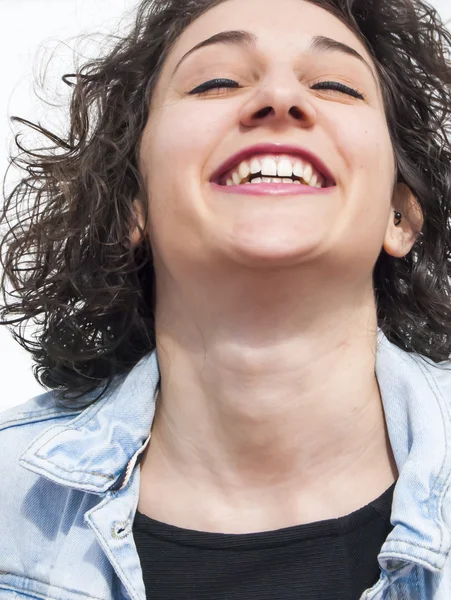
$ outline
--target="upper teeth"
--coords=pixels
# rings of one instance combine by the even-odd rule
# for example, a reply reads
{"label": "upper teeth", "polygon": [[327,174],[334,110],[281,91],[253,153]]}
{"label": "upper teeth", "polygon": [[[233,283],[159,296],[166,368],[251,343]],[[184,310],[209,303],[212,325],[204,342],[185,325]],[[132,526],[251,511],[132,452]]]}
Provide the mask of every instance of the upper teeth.
{"label": "upper teeth", "polygon": [[[242,162],[232,172],[227,175],[226,185],[238,185],[254,181],[259,184],[262,180],[266,181],[270,178],[278,177],[285,179],[287,183],[299,183],[298,179],[293,181],[293,176],[303,180],[304,183],[311,186],[320,188],[325,185],[325,179],[311,164],[304,160],[288,157],[260,156]],[[262,175],[256,178],[257,173]]]}

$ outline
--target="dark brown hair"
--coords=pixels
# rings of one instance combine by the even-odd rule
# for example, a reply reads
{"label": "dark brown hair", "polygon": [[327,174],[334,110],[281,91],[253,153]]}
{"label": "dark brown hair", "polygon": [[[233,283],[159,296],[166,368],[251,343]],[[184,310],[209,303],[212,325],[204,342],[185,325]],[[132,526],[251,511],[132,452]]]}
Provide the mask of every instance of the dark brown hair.
{"label": "dark brown hair", "polygon": [[[98,390],[100,396],[115,376],[125,372],[155,347],[154,316],[154,276],[150,244],[145,239],[136,250],[130,246],[130,232],[136,221],[132,203],[143,188],[137,166],[137,152],[152,98],[152,93],[166,57],[183,30],[202,13],[225,0],[143,0],[138,10],[135,25],[104,57],[89,62],[63,80],[73,88],[67,133],[60,137],[40,125],[16,117],[12,120],[32,128],[44,137],[46,148],[27,149],[16,135],[17,153],[11,161],[23,170],[23,178],[6,197],[0,222],[6,230],[0,246],[0,257],[4,270],[1,285],[4,301],[0,315],[17,341],[33,355],[35,376],[44,386],[56,390],[61,401],[80,399],[86,392]],[[381,250],[373,276],[379,326],[390,340],[408,352],[420,353],[438,363],[451,355],[450,264],[451,149],[447,130],[451,106],[450,88],[451,76],[450,55],[451,35],[434,9],[420,0],[311,0],[315,4],[336,15],[364,42],[376,65],[383,90],[388,124],[397,162],[398,180],[406,184],[416,196],[424,216],[424,230],[410,253],[403,259],[393,258]],[[26,335],[25,327],[30,322],[38,326],[36,335]]]}

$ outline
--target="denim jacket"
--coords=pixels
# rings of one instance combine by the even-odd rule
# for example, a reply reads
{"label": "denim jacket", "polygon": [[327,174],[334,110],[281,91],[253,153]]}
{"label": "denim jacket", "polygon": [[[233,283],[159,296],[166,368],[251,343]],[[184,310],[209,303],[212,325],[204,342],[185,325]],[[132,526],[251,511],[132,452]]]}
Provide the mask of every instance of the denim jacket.
{"label": "denim jacket", "polygon": [[[0,599],[103,600],[146,599],[141,567],[132,532],[132,526],[138,503],[140,470],[138,459],[149,442],[159,376],[157,354],[153,352],[144,357],[128,374],[117,378],[114,386],[106,395],[83,410],[64,409],[55,405],[53,392],[45,393],[0,415]],[[451,362],[435,365],[417,355],[407,353],[394,345],[379,331],[376,361],[376,373],[383,403],[389,435],[399,474],[394,493],[391,520],[394,527],[384,543],[378,556],[381,573],[379,581],[362,595],[362,600],[451,600],[451,415]]]}

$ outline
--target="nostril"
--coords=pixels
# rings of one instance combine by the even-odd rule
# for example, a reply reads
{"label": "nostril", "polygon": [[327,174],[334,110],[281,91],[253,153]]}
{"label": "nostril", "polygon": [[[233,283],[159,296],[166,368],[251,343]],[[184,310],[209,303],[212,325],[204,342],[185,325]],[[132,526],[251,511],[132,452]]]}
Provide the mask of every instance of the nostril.
{"label": "nostril", "polygon": [[301,119],[302,117],[302,112],[298,107],[294,106],[289,111],[292,116],[297,119]]}
{"label": "nostril", "polygon": [[262,118],[266,116],[271,112],[273,111],[272,107],[268,106],[258,111],[255,115],[256,118]]}

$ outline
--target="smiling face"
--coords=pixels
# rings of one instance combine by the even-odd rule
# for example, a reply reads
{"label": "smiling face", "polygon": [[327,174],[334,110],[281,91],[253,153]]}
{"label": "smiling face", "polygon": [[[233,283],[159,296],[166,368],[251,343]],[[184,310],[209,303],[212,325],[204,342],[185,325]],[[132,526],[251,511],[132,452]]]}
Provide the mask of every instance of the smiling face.
{"label": "smiling face", "polygon": [[[148,229],[158,272],[162,265],[176,277],[182,277],[189,267],[241,264],[252,268],[294,266],[313,262],[335,272],[366,274],[368,280],[393,219],[392,197],[395,179],[395,162],[375,67],[362,43],[339,19],[319,7],[302,0],[228,0],[204,13],[183,32],[167,59],[153,95],[151,109],[140,149],[140,169],[143,175],[150,217]],[[282,176],[297,179],[300,183],[248,182],[253,174],[240,167],[244,160],[257,178]],[[193,48],[221,33],[218,40]],[[285,173],[291,164],[291,176]]]}

